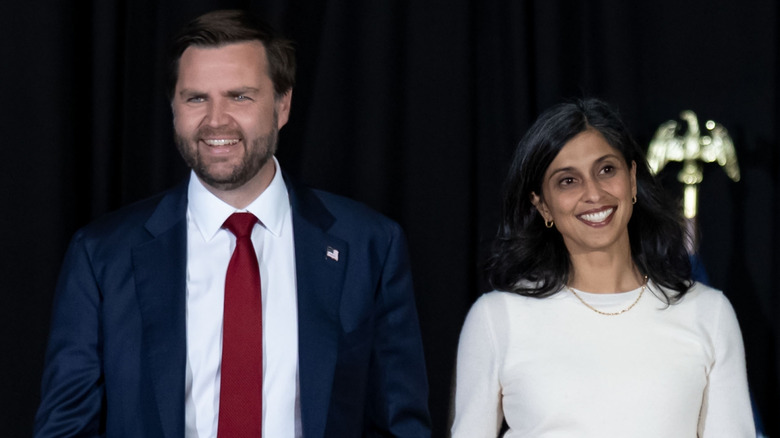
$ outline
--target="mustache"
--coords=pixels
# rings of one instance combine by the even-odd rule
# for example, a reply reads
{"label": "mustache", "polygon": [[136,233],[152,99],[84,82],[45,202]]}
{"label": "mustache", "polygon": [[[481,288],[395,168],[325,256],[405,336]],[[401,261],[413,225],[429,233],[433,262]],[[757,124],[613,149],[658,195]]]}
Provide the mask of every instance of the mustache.
{"label": "mustache", "polygon": [[245,138],[243,133],[240,129],[228,128],[215,128],[207,126],[203,126],[197,130],[195,134],[197,138],[204,138],[227,137]]}

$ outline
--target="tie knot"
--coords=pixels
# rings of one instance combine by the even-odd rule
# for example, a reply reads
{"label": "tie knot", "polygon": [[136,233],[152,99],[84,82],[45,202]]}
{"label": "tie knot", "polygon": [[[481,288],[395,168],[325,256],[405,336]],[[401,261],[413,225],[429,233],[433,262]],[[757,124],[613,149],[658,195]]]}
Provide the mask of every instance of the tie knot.
{"label": "tie knot", "polygon": [[238,238],[249,236],[255,224],[258,220],[252,213],[244,212],[240,212],[238,213],[234,213],[224,222],[223,227],[227,229]]}

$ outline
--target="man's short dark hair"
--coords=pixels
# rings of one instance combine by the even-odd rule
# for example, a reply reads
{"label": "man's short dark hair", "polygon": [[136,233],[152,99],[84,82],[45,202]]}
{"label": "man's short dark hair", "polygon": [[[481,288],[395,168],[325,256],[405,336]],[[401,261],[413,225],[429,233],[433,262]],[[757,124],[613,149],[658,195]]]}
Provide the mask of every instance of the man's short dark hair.
{"label": "man's short dark hair", "polygon": [[260,41],[264,46],[268,63],[268,73],[274,85],[275,98],[279,98],[294,87],[296,66],[294,48],[292,42],[286,39],[279,34],[268,24],[245,11],[239,10],[218,10],[207,13],[196,18],[183,27],[174,39],[171,47],[170,56],[168,92],[169,98],[173,99],[179,71],[179,61],[184,51],[190,46],[207,47],[220,47],[228,44],[253,41]]}

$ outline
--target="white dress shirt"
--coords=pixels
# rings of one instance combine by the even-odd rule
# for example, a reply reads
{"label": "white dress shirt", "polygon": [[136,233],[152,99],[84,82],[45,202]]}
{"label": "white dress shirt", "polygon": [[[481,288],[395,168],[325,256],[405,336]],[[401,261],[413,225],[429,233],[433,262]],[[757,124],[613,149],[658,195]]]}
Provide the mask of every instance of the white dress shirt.
{"label": "white dress shirt", "polygon": [[[189,438],[208,438],[217,436],[220,382],[224,288],[227,267],[236,243],[235,236],[221,226],[225,220],[238,210],[222,201],[208,191],[193,172],[188,186],[187,237],[187,362],[185,394],[185,436]],[[263,435],[269,437],[301,437],[298,380],[298,351],[296,282],[291,210],[288,194],[278,163],[274,157],[275,176],[267,189],[244,210],[253,213],[259,220],[252,233],[252,241],[258,257],[261,280],[263,336]]]}

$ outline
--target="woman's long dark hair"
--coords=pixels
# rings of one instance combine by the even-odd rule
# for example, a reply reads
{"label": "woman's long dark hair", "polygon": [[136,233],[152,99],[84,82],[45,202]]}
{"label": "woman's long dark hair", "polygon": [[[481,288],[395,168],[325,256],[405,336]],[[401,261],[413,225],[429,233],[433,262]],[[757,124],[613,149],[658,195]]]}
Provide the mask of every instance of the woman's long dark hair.
{"label": "woman's long dark hair", "polygon": [[542,113],[518,144],[505,185],[502,220],[486,266],[489,281],[492,288],[540,298],[552,295],[567,283],[571,269],[569,255],[561,235],[555,228],[547,229],[541,216],[531,201],[531,192],[542,195],[542,180],[548,167],[566,143],[578,134],[590,129],[600,132],[609,144],[620,152],[629,168],[633,160],[636,164],[637,200],[628,227],[632,257],[640,272],[659,285],[677,292],[672,297],[662,291],[669,303],[675,302],[686,293],[691,284],[691,265],[684,245],[686,233],[679,207],[670,199],[650,172],[643,151],[633,139],[616,112],[605,103],[596,99],[586,99],[574,102],[559,104]]}

